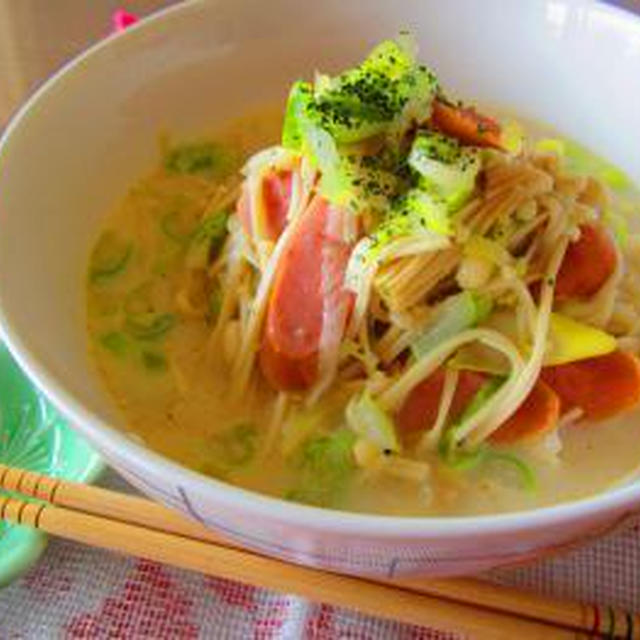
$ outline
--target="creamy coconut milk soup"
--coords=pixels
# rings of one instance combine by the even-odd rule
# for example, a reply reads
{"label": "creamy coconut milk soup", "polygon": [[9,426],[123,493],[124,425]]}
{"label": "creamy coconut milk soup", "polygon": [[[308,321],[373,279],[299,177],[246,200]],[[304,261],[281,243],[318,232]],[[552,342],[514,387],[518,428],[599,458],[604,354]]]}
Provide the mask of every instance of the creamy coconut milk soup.
{"label": "creamy coconut milk soup", "polygon": [[542,134],[511,119],[497,119],[451,97],[434,73],[417,61],[409,38],[380,43],[361,64],[334,77],[317,74],[314,82],[296,81],[286,104],[229,122],[212,135],[193,141],[163,140],[157,169],[135,184],[105,219],[90,256],[87,281],[88,330],[94,359],[131,432],[151,448],[206,475],[287,500],[345,510],[400,515],[467,515],[526,509],[579,498],[635,479],[640,467],[640,361],[640,240],[630,221],[640,206],[637,192],[622,172],[569,140]]}

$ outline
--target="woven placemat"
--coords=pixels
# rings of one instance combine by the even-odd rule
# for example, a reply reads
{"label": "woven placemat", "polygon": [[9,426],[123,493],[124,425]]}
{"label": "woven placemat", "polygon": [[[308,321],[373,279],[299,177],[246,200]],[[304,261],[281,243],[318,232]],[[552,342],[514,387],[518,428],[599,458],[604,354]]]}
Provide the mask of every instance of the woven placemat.
{"label": "woven placemat", "polygon": [[[454,637],[444,629],[423,629],[367,617],[348,611],[193,573],[60,540],[53,540],[41,562],[23,578],[0,592],[0,640],[56,638],[147,638],[157,640],[181,638],[251,638],[258,640],[279,640],[305,638],[316,640],[394,640],[448,640]],[[485,577],[497,582],[547,594],[640,611],[640,518],[636,518],[617,531],[583,548],[515,569],[493,571]],[[112,489],[132,491],[115,473],[109,473],[102,484]]]}

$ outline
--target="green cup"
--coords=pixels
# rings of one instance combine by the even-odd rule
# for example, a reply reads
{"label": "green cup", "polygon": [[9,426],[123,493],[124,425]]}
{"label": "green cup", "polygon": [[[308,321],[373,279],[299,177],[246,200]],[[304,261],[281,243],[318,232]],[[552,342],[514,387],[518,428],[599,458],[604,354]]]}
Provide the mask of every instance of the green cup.
{"label": "green cup", "polygon": [[[69,426],[22,372],[13,359],[4,345],[0,344],[0,463],[43,473],[56,477],[79,482],[93,482],[104,468],[101,458]],[[46,547],[47,536],[41,532],[26,527],[10,525],[0,521],[0,587],[7,584],[35,563]]]}

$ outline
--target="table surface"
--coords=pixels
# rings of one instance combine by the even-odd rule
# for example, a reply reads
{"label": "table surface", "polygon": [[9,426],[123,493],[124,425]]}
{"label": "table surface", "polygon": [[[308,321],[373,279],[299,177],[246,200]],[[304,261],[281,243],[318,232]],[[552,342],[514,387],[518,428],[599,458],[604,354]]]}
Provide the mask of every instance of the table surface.
{"label": "table surface", "polygon": [[[0,593],[0,640],[55,638],[229,638],[334,640],[338,638],[365,639],[442,639],[452,637],[444,630],[419,629],[359,616],[351,612],[261,590],[55,539],[38,565],[30,573]],[[0,0],[0,126],[35,87],[64,61],[109,32],[111,14],[121,4],[116,0]],[[621,530],[582,549],[521,568],[495,571],[485,577],[498,582],[557,596],[640,610],[640,518],[627,523]],[[176,2],[171,0],[129,0],[125,9],[143,15]],[[104,481],[109,487],[128,490],[123,481],[111,472]],[[619,0],[616,4],[640,11],[640,0]]]}

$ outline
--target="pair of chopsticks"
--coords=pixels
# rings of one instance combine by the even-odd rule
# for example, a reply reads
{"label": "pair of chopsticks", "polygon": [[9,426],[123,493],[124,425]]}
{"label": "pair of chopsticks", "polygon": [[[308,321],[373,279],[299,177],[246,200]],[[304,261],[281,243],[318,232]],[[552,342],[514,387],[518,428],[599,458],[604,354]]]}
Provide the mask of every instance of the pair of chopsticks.
{"label": "pair of chopsticks", "polygon": [[[243,549],[173,511],[146,499],[90,486],[67,482],[23,470],[0,465],[0,488],[11,493],[0,495],[0,518],[9,522],[27,525],[70,540],[265,588],[293,594],[331,605],[351,608],[365,614],[456,632],[478,640],[598,637],[640,639],[640,616],[618,610],[554,599],[470,579],[449,580],[360,578],[294,565]],[[30,498],[22,500],[17,494]]]}

